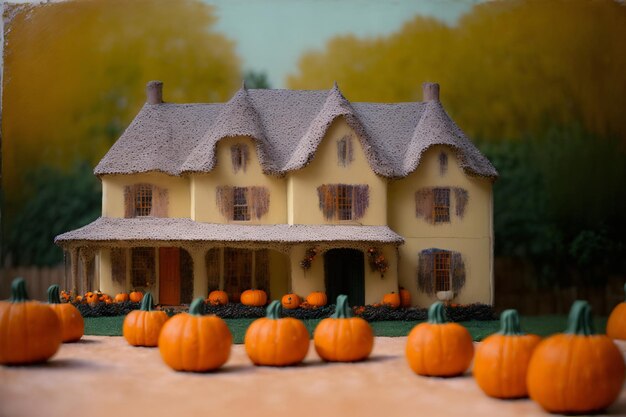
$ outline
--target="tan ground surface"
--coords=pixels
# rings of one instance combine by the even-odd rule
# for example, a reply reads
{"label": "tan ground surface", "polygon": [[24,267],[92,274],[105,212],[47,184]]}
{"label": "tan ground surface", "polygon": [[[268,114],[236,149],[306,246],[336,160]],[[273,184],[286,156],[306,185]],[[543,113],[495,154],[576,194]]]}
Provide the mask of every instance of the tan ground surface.
{"label": "tan ground surface", "polygon": [[[470,376],[449,379],[425,378],[414,375],[405,362],[403,352],[406,338],[377,338],[371,360],[355,364],[325,364],[320,361],[312,347],[304,364],[294,368],[265,368],[251,366],[242,345],[234,346],[230,360],[220,372],[205,374],[177,373],[164,366],[157,349],[129,347],[121,337],[105,337],[87,336],[81,343],[64,345],[48,364],[31,367],[0,367],[0,415],[13,417],[86,415],[90,417],[126,415],[159,417],[212,415],[217,416],[243,415],[257,416],[283,412],[299,416],[403,416],[408,415],[431,416],[445,415],[458,416],[547,416],[540,408],[530,400],[498,401],[484,396]],[[626,387],[618,400],[608,411],[610,415],[626,415]],[[626,342],[619,347],[626,353]]]}

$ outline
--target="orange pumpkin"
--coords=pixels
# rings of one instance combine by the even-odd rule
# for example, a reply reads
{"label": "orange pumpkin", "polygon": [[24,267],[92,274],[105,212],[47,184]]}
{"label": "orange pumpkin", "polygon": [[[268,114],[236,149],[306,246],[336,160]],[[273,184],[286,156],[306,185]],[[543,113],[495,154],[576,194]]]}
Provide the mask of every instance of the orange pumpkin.
{"label": "orange pumpkin", "polygon": [[499,332],[488,337],[477,347],[473,367],[473,375],[480,388],[489,396],[497,398],[521,398],[527,396],[526,378],[529,361],[534,350],[541,339],[536,335],[522,333],[520,326],[517,310],[505,310],[500,316],[501,328]]}
{"label": "orange pumpkin", "polygon": [[382,304],[389,307],[394,308],[396,308],[400,306],[401,302],[400,295],[394,292],[390,292],[392,293],[385,294],[383,297]]}
{"label": "orange pumpkin", "polygon": [[168,319],[167,314],[163,311],[153,310],[153,297],[149,291],[143,297],[140,310],[132,310],[125,318],[123,324],[123,335],[129,344],[135,346],[143,346],[152,347],[157,346],[160,332],[163,326]]}
{"label": "orange pumpkin", "polygon": [[179,371],[192,371],[199,372],[217,369],[223,365],[229,358],[232,342],[232,336],[224,320],[214,315],[208,316],[203,316],[204,301],[201,297],[194,300],[190,307],[189,313],[180,313],[168,320],[163,327],[159,336],[158,344],[160,353],[165,363],[173,369]]}
{"label": "orange pumpkin", "polygon": [[625,369],[624,360],[620,351],[610,338],[604,335],[594,334],[591,308],[587,302],[578,300],[572,306],[569,316],[568,327],[565,333],[553,335],[540,343],[535,350],[530,361],[527,378],[529,396],[548,412],[566,414],[585,414],[605,409],[618,398],[624,381]]}
{"label": "orange pumpkin", "polygon": [[61,324],[56,314],[48,305],[35,301],[28,301],[25,281],[21,278],[16,278],[12,284],[10,301],[0,301],[0,364],[28,364],[46,361],[56,353],[62,341]]}
{"label": "orange pumpkin", "polygon": [[84,320],[78,309],[73,305],[69,303],[62,303],[59,292],[59,285],[53,285],[48,288],[48,303],[59,319],[61,326],[62,342],[74,342],[79,340],[84,334]]}
{"label": "orange pumpkin", "polygon": [[340,295],[337,299],[337,303],[335,313],[331,317],[324,319],[319,323],[314,332],[314,346],[319,356],[326,361],[352,362],[367,359],[373,349],[374,339],[372,328],[364,319],[352,316],[352,311],[348,304],[346,295]]}
{"label": "orange pumpkin", "polygon": [[60,299],[64,302],[69,302],[71,298],[71,293],[64,290],[60,292]]}
{"label": "orange pumpkin", "polygon": [[115,296],[114,300],[116,303],[120,303],[124,302],[129,301],[130,298],[128,293],[119,293]]}
{"label": "orange pumpkin", "polygon": [[400,297],[400,305],[401,307],[406,308],[411,307],[412,303],[411,302],[411,296],[410,292],[402,287],[401,286],[399,291]]}
{"label": "orange pumpkin", "polygon": [[[607,336],[613,339],[626,340],[626,301],[617,305],[612,311],[610,315],[607,323],[606,330]],[[625,283],[624,288],[626,294],[626,285]]]}
{"label": "orange pumpkin", "polygon": [[456,323],[447,323],[444,306],[442,302],[436,302],[428,309],[428,321],[417,325],[411,331],[408,337],[405,351],[407,360],[412,370],[419,375],[430,376],[453,376],[463,374],[467,369],[472,361],[474,350],[471,336],[466,328]]}
{"label": "orange pumpkin", "polygon": [[216,291],[211,291],[211,292],[208,297],[208,300],[209,304],[214,305],[224,305],[228,304],[229,301],[227,293],[224,291],[214,290]]}
{"label": "orange pumpkin", "polygon": [[321,307],[326,305],[327,303],[327,297],[325,293],[323,292],[316,291],[311,293],[306,297],[306,301],[310,306],[317,307]]}
{"label": "orange pumpkin", "polygon": [[245,290],[241,295],[240,299],[242,304],[249,306],[264,306],[267,302],[267,294],[262,290],[254,289]]}
{"label": "orange pumpkin", "polygon": [[295,294],[287,294],[282,297],[282,307],[286,309],[294,309],[299,307],[301,303],[301,300],[299,296]]}
{"label": "orange pumpkin", "polygon": [[275,366],[286,366],[301,363],[306,356],[309,348],[309,334],[303,322],[294,318],[280,318],[281,310],[281,302],[275,300],[268,306],[266,317],[255,320],[247,329],[244,341],[246,352],[251,361],[256,365]]}
{"label": "orange pumpkin", "polygon": [[140,291],[134,291],[130,293],[129,298],[131,302],[135,302],[137,303],[141,302],[141,301],[143,297],[143,293]]}
{"label": "orange pumpkin", "polygon": [[97,304],[99,301],[99,297],[97,293],[91,292],[87,292],[84,298],[86,302],[92,305]]}

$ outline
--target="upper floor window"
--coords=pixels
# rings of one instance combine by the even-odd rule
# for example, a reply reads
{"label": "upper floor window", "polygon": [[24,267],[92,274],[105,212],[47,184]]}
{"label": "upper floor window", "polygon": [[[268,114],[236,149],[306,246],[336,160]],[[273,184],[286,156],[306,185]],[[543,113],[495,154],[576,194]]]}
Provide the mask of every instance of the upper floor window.
{"label": "upper floor window", "polygon": [[155,185],[142,183],[126,186],[124,191],[125,207],[125,218],[149,216],[158,217],[167,217],[168,194],[167,189],[161,188]]}
{"label": "upper floor window", "polygon": [[337,141],[337,150],[338,162],[340,166],[346,167],[352,162],[353,158],[353,153],[352,140],[351,136],[347,135]]}
{"label": "upper floor window", "polygon": [[327,220],[357,220],[364,216],[366,210],[369,204],[369,185],[326,184],[318,187],[319,206]]}
{"label": "upper floor window", "polygon": [[416,217],[421,218],[432,224],[438,224],[449,223],[451,220],[451,211],[454,203],[454,211],[458,218],[462,218],[465,212],[468,200],[468,193],[465,189],[457,187],[427,187],[419,189],[415,194]]}
{"label": "upper floor window", "polygon": [[249,221],[253,219],[259,219],[269,211],[269,192],[266,187],[255,186],[249,187],[219,186],[216,192],[216,202],[221,214],[225,216],[227,220],[234,221]]}
{"label": "upper floor window", "polygon": [[433,214],[434,222],[437,223],[450,222],[450,188],[436,188],[433,190],[434,194],[434,199]]}
{"label": "upper floor window", "polygon": [[236,144],[231,146],[231,159],[233,167],[233,170],[236,174],[240,170],[246,171],[246,168],[249,157],[249,152],[247,144]]}

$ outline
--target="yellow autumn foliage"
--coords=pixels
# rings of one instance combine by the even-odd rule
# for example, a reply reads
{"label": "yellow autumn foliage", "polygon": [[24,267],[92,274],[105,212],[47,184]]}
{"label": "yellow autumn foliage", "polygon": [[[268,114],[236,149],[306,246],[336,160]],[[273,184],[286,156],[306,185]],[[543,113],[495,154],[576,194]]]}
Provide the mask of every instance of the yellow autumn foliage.
{"label": "yellow autumn foliage", "polygon": [[477,5],[453,26],[419,16],[406,23],[401,30],[388,36],[375,38],[337,37],[329,41],[324,50],[307,52],[300,58],[297,72],[287,78],[289,88],[306,89],[328,89],[335,79],[346,96],[353,101],[395,102],[421,100],[421,83],[427,81],[441,82],[442,101],[455,120],[470,136],[491,139],[517,138],[536,134],[552,126],[577,126],[597,135],[615,135],[626,139],[626,117],[622,114],[626,108],[626,6],[611,0],[519,0],[486,2]]}
{"label": "yellow autumn foliage", "polygon": [[5,65],[3,103],[3,140],[4,186],[9,198],[14,199],[21,189],[21,178],[30,167],[45,165],[60,168],[71,167],[76,159],[88,159],[94,166],[137,113],[145,101],[144,87],[150,79],[164,80],[164,100],[174,102],[206,102],[227,100],[240,84],[240,62],[234,51],[234,43],[213,29],[215,18],[212,7],[198,1],[140,0],[81,0],[31,6],[9,6],[5,11]]}

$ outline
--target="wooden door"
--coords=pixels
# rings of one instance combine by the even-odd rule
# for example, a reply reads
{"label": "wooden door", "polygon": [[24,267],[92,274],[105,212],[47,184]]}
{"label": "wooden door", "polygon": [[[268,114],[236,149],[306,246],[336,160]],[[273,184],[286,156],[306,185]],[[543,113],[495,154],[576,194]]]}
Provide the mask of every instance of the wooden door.
{"label": "wooden door", "polygon": [[180,303],[181,282],[180,271],[180,252],[179,248],[170,247],[172,248],[159,248],[159,303],[163,305],[179,305]]}

